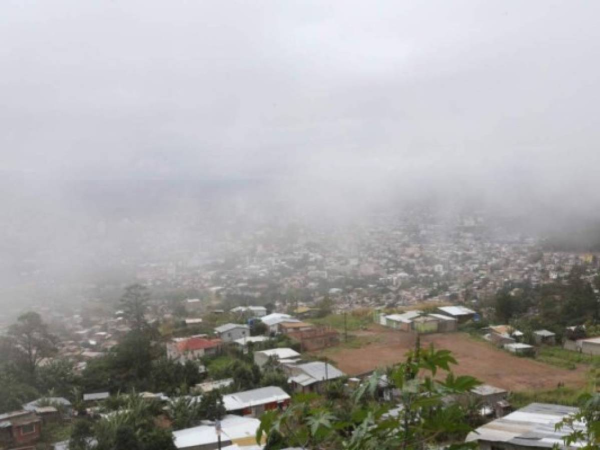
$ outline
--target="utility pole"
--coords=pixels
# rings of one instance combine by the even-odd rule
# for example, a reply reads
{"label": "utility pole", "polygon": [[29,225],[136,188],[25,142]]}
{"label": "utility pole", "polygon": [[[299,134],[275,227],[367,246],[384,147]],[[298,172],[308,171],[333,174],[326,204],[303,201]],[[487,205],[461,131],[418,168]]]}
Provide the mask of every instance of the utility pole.
{"label": "utility pole", "polygon": [[344,311],[344,330],[345,342],[349,341],[348,340],[347,327],[347,311]]}

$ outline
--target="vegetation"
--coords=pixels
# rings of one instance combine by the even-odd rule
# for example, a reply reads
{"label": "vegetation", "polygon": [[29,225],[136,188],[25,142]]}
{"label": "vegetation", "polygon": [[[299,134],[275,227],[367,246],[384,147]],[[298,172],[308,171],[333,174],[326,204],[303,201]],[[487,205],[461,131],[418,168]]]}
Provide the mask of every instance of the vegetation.
{"label": "vegetation", "polygon": [[320,318],[309,319],[309,321],[317,325],[329,327],[342,331],[346,329],[349,331],[357,331],[365,328],[372,323],[372,315],[370,311],[364,310],[358,310],[347,313],[346,315],[342,314],[333,314]]}
{"label": "vegetation", "polygon": [[[431,349],[423,350],[418,347],[407,356],[406,362],[389,371],[390,386],[401,391],[399,408],[391,412],[390,407],[377,401],[378,376],[374,375],[354,392],[338,389],[323,397],[312,395],[297,396],[291,406],[284,412],[272,411],[263,415],[257,438],[267,437],[266,449],[273,450],[289,447],[314,448],[343,448],[352,450],[367,449],[424,449],[436,443],[460,442],[473,427],[469,420],[469,410],[457,403],[449,405],[444,404],[442,399],[448,395],[459,395],[467,392],[480,383],[472,377],[454,375],[449,367],[456,362],[448,351]],[[448,445],[452,449],[475,448],[469,444]],[[445,373],[440,382],[439,372]]]}

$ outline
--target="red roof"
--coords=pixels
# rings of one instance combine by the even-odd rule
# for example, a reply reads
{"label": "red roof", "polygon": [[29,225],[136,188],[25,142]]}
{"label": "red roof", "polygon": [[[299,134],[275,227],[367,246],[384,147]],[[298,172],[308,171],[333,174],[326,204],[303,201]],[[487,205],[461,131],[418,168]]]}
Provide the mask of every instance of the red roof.
{"label": "red roof", "polygon": [[221,339],[209,339],[197,337],[193,337],[186,340],[178,342],[177,347],[180,352],[191,351],[213,348],[220,346],[222,342]]}

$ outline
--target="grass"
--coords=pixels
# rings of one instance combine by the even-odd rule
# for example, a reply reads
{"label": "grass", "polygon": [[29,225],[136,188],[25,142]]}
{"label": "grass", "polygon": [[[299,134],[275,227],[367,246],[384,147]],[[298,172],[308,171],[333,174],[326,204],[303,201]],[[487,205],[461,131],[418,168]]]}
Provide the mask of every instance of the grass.
{"label": "grass", "polygon": [[372,323],[372,314],[358,315],[349,312],[344,320],[344,314],[332,314],[322,318],[309,319],[310,322],[316,325],[334,328],[339,331],[343,331],[345,328],[345,321],[348,331],[357,331],[365,328]]}
{"label": "grass", "polygon": [[539,351],[539,355],[538,359],[543,360],[542,358],[571,363],[572,365],[581,364],[590,365],[596,368],[600,368],[600,356],[588,355],[568,350],[558,347],[542,347]]}
{"label": "grass", "polygon": [[512,406],[516,408],[520,408],[534,402],[558,404],[569,406],[578,406],[580,396],[590,391],[586,389],[580,389],[564,387],[548,390],[531,390],[515,392],[511,394],[510,399]]}
{"label": "grass", "polygon": [[570,370],[575,370],[577,367],[576,363],[568,360],[563,359],[559,357],[550,356],[539,354],[535,359],[541,362],[557,367]]}
{"label": "grass", "polygon": [[220,356],[209,362],[208,367],[207,367],[209,375],[214,379],[221,379],[230,377],[231,373],[230,369],[236,360],[229,356]]}

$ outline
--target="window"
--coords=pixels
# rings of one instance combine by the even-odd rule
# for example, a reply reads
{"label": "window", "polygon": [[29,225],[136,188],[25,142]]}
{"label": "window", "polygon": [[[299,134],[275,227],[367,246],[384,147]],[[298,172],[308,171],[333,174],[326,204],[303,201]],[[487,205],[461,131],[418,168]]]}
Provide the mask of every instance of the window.
{"label": "window", "polygon": [[27,435],[34,433],[35,433],[36,429],[35,424],[34,423],[30,424],[22,425],[20,428],[21,434],[22,436]]}

